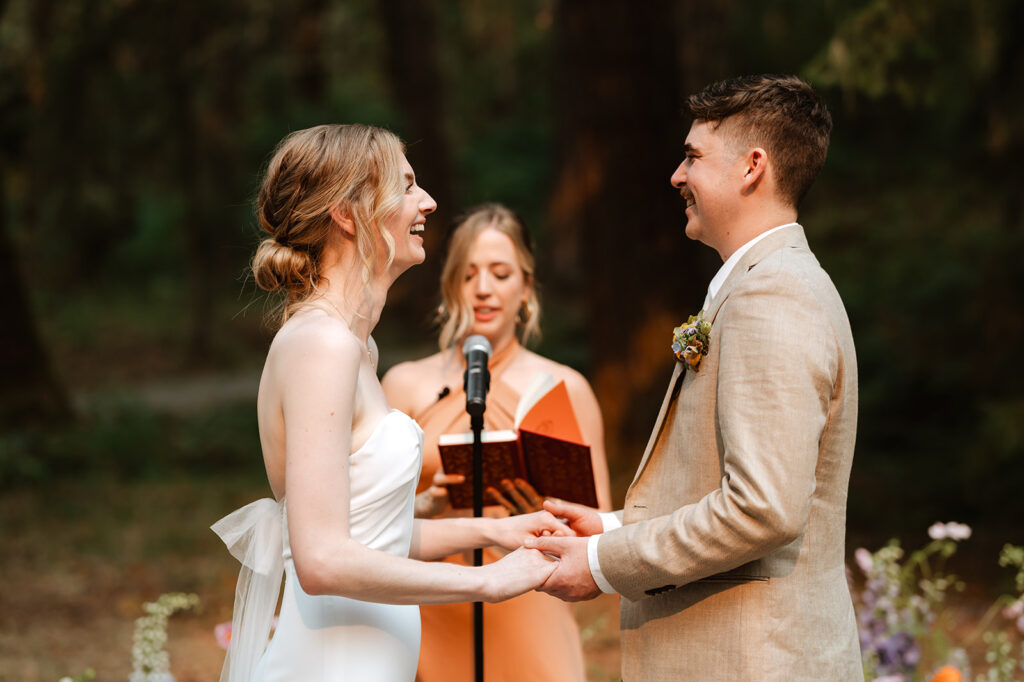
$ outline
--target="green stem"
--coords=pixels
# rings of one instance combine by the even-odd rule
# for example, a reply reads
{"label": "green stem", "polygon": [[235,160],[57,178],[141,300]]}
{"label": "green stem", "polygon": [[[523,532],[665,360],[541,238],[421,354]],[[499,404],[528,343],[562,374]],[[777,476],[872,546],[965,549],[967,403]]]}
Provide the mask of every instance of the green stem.
{"label": "green stem", "polygon": [[998,610],[1014,601],[1009,595],[1002,595],[995,600],[987,610],[983,617],[979,620],[978,624],[972,633],[964,640],[963,647],[966,648],[978,639],[986,631],[986,627],[995,615]]}

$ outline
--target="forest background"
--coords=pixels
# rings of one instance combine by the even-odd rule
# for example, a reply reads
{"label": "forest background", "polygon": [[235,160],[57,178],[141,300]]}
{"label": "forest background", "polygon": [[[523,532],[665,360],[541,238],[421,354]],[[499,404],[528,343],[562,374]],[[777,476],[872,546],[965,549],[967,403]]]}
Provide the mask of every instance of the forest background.
{"label": "forest background", "polygon": [[[205,526],[251,498],[266,495],[254,414],[255,387],[272,328],[272,301],[259,294],[245,268],[259,239],[251,202],[272,146],[290,131],[325,122],[363,122],[387,127],[402,135],[420,182],[440,204],[426,231],[427,262],[398,280],[376,333],[382,369],[436,348],[432,319],[447,227],[459,211],[482,201],[500,201],[521,212],[537,240],[544,334],[537,351],[578,368],[591,380],[604,412],[615,501],[620,503],[652,425],[671,368],[670,329],[696,310],[719,263],[713,251],[684,238],[683,203],[667,180],[682,157],[682,98],[716,79],[747,73],[797,73],[813,84],[832,108],[835,125],[828,162],[800,212],[811,246],[844,298],[857,344],[860,378],[860,422],[849,504],[850,546],[898,536],[916,541],[934,520],[968,521],[979,531],[967,572],[992,563],[1001,541],[1022,541],[1024,454],[1022,195],[1024,51],[1015,31],[1024,25],[1024,4],[1015,0],[625,1],[345,0],[177,0],[0,0],[0,302],[5,313],[0,360],[0,507],[4,577],[0,602],[0,679],[44,679],[99,663],[123,678],[138,604],[166,590],[197,591],[208,614],[190,638],[230,612],[231,559]],[[94,645],[103,627],[124,646],[98,654]],[[220,661],[214,649],[194,670],[207,671]],[[210,676],[178,669],[179,680]]]}

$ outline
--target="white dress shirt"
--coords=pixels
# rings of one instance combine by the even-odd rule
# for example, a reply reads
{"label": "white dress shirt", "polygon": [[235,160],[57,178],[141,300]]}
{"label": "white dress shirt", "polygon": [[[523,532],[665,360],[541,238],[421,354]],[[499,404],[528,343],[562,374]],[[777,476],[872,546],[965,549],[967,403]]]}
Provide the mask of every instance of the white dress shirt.
{"label": "white dress shirt", "polygon": [[[773,233],[785,228],[799,225],[796,223],[787,223],[761,233],[737,249],[723,264],[711,281],[701,311],[709,310],[718,292],[738,262],[746,252],[758,242]],[[617,593],[601,572],[597,548],[601,534],[590,536],[587,548],[589,564],[593,579],[602,592],[609,593]],[[609,531],[621,527],[621,523],[617,515],[613,513],[600,513],[604,531]]]}

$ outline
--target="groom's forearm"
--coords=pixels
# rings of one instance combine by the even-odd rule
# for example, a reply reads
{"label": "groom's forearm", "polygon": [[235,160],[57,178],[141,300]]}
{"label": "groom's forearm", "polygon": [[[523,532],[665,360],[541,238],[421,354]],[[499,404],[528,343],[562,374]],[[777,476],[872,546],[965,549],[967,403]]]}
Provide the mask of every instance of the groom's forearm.
{"label": "groom's forearm", "polygon": [[714,508],[729,505],[716,494],[714,499],[706,498],[697,504],[682,508],[672,514],[627,525],[602,535],[597,544],[598,561],[604,577],[612,588],[628,598],[635,600],[731,570],[762,557],[791,542],[800,535],[800,531],[763,519],[752,519],[736,522],[744,513],[730,513]]}

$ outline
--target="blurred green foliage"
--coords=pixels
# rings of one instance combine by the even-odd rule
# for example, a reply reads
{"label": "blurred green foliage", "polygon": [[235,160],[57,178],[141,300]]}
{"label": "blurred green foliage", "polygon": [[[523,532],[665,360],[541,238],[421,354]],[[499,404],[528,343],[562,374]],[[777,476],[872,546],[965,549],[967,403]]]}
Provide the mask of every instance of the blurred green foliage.
{"label": "blurred green foliage", "polygon": [[84,412],[76,422],[65,426],[0,432],[0,489],[18,485],[31,485],[57,479],[96,475],[120,477],[127,480],[160,479],[170,476],[232,473],[242,478],[264,478],[254,405],[250,402],[222,406],[188,414],[168,414],[139,403],[135,396],[105,398]]}

